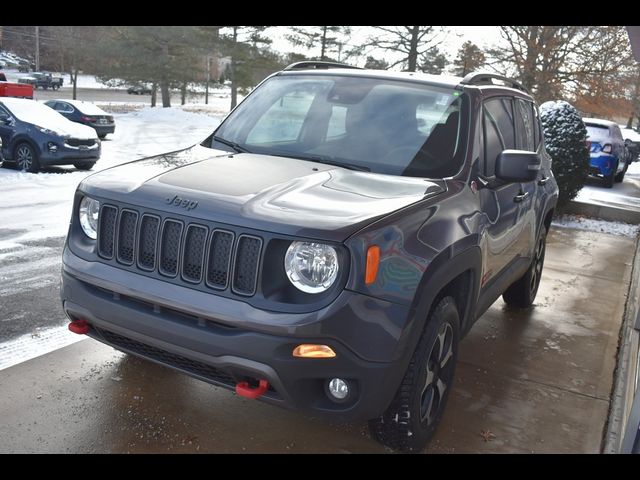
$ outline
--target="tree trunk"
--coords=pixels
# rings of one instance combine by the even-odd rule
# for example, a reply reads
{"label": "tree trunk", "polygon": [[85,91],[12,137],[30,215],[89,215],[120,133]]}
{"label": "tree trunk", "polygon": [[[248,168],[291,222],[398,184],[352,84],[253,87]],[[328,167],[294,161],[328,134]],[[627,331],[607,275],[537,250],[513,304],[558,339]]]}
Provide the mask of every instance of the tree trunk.
{"label": "tree trunk", "polygon": [[73,100],[77,100],[77,86],[78,70],[79,69],[76,68],[72,69],[71,79],[73,83],[72,96]]}
{"label": "tree trunk", "polygon": [[185,82],[183,82],[181,88],[181,105],[185,105],[186,101],[187,89],[187,83]]}
{"label": "tree trunk", "polygon": [[[231,110],[233,110],[237,104],[237,93],[236,70],[236,63],[235,52],[234,50],[231,60],[230,70],[231,82]],[[233,47],[235,51],[237,41],[237,27],[233,26]]]}
{"label": "tree trunk", "polygon": [[162,78],[160,82],[161,95],[163,108],[171,107],[170,95],[169,82],[166,78]]}
{"label": "tree trunk", "polygon": [[420,31],[420,26],[411,26],[411,32],[410,47],[408,57],[408,71],[415,72],[417,67],[418,47],[418,38]]}
{"label": "tree trunk", "polygon": [[156,107],[157,99],[157,90],[158,86],[156,82],[153,82],[152,86],[151,103],[151,107]]}
{"label": "tree trunk", "polygon": [[327,27],[328,26],[323,26],[323,31],[321,45],[321,56],[320,60],[323,61],[325,60],[326,45]]}

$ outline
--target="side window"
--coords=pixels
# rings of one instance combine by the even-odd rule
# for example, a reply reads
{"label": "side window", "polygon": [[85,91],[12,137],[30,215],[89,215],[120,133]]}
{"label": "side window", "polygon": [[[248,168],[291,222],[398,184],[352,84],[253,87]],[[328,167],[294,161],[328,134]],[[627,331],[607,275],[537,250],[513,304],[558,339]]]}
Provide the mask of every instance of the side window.
{"label": "side window", "polygon": [[281,142],[293,142],[297,140],[311,104],[315,97],[314,93],[309,91],[296,92],[283,96],[274,103],[257,122],[249,133],[246,140],[250,144],[259,144]]}
{"label": "side window", "polygon": [[497,98],[485,102],[483,111],[484,113],[485,175],[490,177],[495,175],[495,163],[498,156],[503,150],[516,148],[512,100],[509,98]]}
{"label": "side window", "polygon": [[495,172],[495,162],[497,157],[505,148],[494,119],[489,114],[485,108],[483,116],[484,131],[485,161],[485,169],[484,174],[489,177],[494,176]]}
{"label": "side window", "polygon": [[616,125],[615,124],[612,128],[613,133],[613,137],[619,140],[623,141],[622,133],[621,132],[620,128]]}
{"label": "side window", "polygon": [[1,106],[0,107],[0,121],[4,122],[10,118],[11,118],[11,114],[5,109]]}
{"label": "side window", "polygon": [[516,107],[515,110],[516,115],[515,116],[517,128],[517,148],[522,150],[531,151],[535,151],[535,144],[533,122],[532,103],[520,99],[516,99],[515,102]]}
{"label": "side window", "polygon": [[57,102],[56,105],[55,109],[60,112],[71,113],[73,112],[73,107],[70,105],[66,103],[62,102]]}
{"label": "side window", "polygon": [[542,129],[537,107],[533,104],[531,104],[533,112],[534,126],[535,151],[537,151],[540,145],[542,136]]}

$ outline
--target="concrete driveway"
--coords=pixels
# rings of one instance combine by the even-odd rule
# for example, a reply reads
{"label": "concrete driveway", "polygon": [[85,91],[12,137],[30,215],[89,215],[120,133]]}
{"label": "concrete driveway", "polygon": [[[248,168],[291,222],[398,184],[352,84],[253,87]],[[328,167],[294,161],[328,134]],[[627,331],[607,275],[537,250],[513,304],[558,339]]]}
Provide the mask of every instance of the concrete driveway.
{"label": "concrete driveway", "polygon": [[[508,310],[501,299],[482,317],[462,343],[455,384],[444,418],[427,452],[599,452],[608,411],[619,332],[629,284],[635,241],[631,238],[553,227],[549,235],[546,262],[536,306],[526,311]],[[387,451],[371,439],[364,424],[335,424],[238,397],[227,391],[139,359],[121,354],[90,339],[0,371],[0,452],[383,452]]]}

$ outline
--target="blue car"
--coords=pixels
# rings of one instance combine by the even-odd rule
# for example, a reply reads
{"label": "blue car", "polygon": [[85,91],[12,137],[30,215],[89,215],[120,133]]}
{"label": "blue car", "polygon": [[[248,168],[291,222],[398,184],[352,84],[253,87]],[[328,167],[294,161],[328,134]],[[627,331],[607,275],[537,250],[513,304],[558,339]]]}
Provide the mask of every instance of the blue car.
{"label": "blue car", "polygon": [[590,152],[590,174],[604,179],[604,187],[611,188],[615,182],[622,182],[625,174],[628,168],[628,157],[624,140],[620,128],[616,123],[602,119],[584,118],[583,120],[588,133],[587,140]]}
{"label": "blue car", "polygon": [[101,144],[94,129],[70,121],[42,103],[33,100],[2,97],[0,101],[0,137],[2,141],[1,157],[6,161],[16,163],[22,171],[37,172],[42,166],[72,164],[79,170],[90,170],[101,156]]}
{"label": "blue car", "polygon": [[71,121],[83,124],[93,128],[101,139],[105,138],[107,134],[113,134],[115,131],[115,124],[114,117],[98,107],[93,103],[75,100],[64,100],[58,99],[45,102],[46,105],[52,108]]}

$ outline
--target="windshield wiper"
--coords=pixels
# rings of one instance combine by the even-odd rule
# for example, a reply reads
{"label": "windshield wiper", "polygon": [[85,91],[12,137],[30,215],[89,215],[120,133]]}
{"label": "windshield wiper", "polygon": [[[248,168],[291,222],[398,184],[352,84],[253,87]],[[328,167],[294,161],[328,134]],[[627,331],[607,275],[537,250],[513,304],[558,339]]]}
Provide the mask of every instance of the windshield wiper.
{"label": "windshield wiper", "polygon": [[371,171],[369,167],[358,165],[340,161],[333,158],[319,155],[308,155],[293,153],[269,153],[276,156],[281,156],[289,158],[311,161],[324,164],[345,168],[350,170],[361,171],[365,171],[369,172]]}
{"label": "windshield wiper", "polygon": [[240,153],[251,153],[249,150],[237,143],[217,136],[213,136],[213,139],[216,141],[232,148],[237,152]]}

